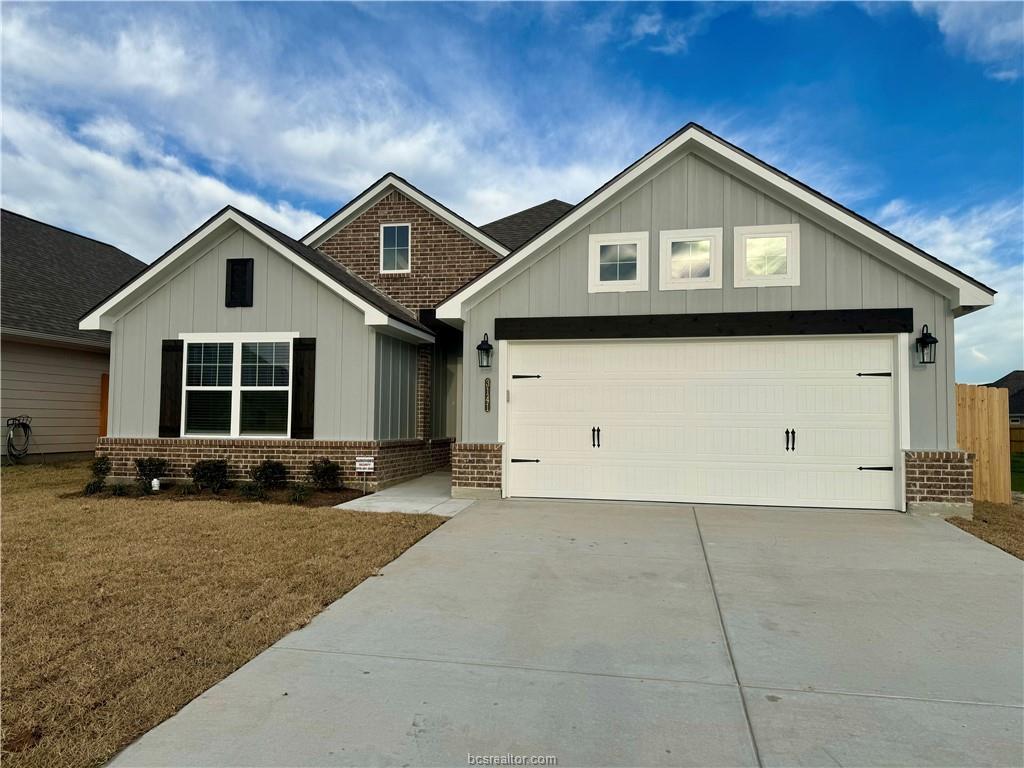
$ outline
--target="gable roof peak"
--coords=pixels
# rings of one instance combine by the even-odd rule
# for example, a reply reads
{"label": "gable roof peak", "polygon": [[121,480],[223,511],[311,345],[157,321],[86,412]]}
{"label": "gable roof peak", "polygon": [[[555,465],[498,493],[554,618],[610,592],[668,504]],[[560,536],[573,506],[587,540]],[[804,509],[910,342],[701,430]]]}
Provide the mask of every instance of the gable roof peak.
{"label": "gable roof peak", "polygon": [[444,221],[469,238],[501,257],[506,255],[510,250],[469,221],[421,190],[393,171],[389,171],[301,238],[302,243],[315,248],[367,210],[393,189],[397,190],[416,204]]}
{"label": "gable roof peak", "polygon": [[796,206],[805,206],[826,217],[858,238],[879,247],[903,260],[911,270],[943,283],[958,315],[992,304],[995,290],[892,233],[882,227],[721,137],[696,122],[690,121],[591,193],[568,212],[517,247],[506,257],[457,290],[436,307],[436,316],[441,319],[460,322],[465,301],[506,274],[526,257],[542,248],[570,227],[579,222],[630,184],[665,162],[677,151],[692,144],[719,158],[732,173],[754,179],[776,190]]}

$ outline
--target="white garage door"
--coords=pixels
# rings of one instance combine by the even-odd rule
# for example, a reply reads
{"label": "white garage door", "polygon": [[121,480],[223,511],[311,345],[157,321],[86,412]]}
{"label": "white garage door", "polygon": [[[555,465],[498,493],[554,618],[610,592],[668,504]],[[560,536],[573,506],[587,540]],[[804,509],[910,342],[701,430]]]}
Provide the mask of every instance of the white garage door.
{"label": "white garage door", "polygon": [[509,494],[514,496],[675,501],[718,503],[896,509],[893,344],[891,337],[833,337],[829,338],[754,340],[639,340],[576,342],[509,342],[511,372],[507,426]]}

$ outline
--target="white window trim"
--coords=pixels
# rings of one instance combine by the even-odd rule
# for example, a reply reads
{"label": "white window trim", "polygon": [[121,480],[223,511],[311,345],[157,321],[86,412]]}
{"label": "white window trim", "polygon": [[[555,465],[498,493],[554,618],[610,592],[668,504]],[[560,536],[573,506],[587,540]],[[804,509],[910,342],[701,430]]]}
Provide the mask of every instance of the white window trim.
{"label": "white window trim", "polygon": [[[734,287],[756,287],[795,286],[799,285],[800,248],[799,239],[799,223],[787,224],[747,226],[738,226],[734,228]],[[751,237],[770,237],[773,236],[787,238],[787,273],[783,275],[757,276],[746,275],[746,240]]]}
{"label": "white window trim", "polygon": [[[720,289],[722,285],[722,252],[723,228],[705,228],[699,229],[661,230],[660,235],[659,272],[660,273],[659,288],[664,291],[675,290]],[[707,278],[671,278],[671,245],[676,241],[710,240],[710,272]]]}
{"label": "white window trim", "polygon": [[[594,234],[589,236],[588,275],[588,293],[647,291],[649,284],[649,232],[639,232]],[[605,245],[628,245],[635,244],[637,251],[637,278],[631,281],[600,281],[600,246]]]}
{"label": "white window trim", "polygon": [[[412,254],[412,235],[410,223],[392,222],[380,224],[379,233],[379,269],[381,274],[406,274],[411,272]],[[406,227],[408,230],[408,268],[399,270],[388,270],[384,269],[383,260],[383,253],[384,249],[383,240],[383,232],[386,227]]]}
{"label": "white window trim", "polygon": [[[290,440],[292,420],[291,387],[293,368],[294,339],[299,336],[299,332],[251,333],[179,333],[179,339],[185,342],[182,352],[182,394],[180,432],[183,438],[205,439]],[[241,386],[241,343],[289,342],[289,382],[287,386]],[[240,434],[241,391],[284,391],[288,393],[288,415],[285,433],[268,435],[250,434]],[[188,347],[189,343],[229,343],[233,344],[232,363],[232,386],[196,386],[190,387],[186,384],[187,376]],[[232,391],[230,434],[186,433],[185,424],[187,391]]]}

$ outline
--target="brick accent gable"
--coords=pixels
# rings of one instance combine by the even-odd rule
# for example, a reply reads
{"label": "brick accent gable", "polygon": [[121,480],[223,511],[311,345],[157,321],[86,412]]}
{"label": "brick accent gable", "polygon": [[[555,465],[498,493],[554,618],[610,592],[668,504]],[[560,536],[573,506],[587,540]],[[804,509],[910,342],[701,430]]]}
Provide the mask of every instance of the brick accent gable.
{"label": "brick accent gable", "polygon": [[[431,308],[498,260],[498,256],[466,236],[454,227],[419,205],[397,190],[393,190],[321,244],[318,250],[338,261],[411,310]],[[380,225],[389,223],[410,223],[411,271],[407,274],[380,274]]]}

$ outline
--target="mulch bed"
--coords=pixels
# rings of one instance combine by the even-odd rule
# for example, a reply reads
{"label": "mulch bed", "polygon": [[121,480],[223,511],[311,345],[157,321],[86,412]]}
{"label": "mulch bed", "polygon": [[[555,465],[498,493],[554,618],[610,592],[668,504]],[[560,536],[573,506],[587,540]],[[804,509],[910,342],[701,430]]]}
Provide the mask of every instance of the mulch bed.
{"label": "mulch bed", "polygon": [[986,502],[974,502],[973,520],[957,517],[949,518],[948,522],[1024,561],[1024,504],[1015,499],[1014,503],[1009,505]]}
{"label": "mulch bed", "polygon": [[312,507],[333,507],[359,497],[366,495],[362,490],[343,488],[331,491],[323,491],[311,489],[309,494],[303,501],[293,501],[290,488],[272,489],[265,489],[266,499],[255,499],[244,494],[240,484],[235,484],[215,494],[208,491],[184,493],[179,485],[166,485],[159,492],[143,494],[134,485],[129,485],[125,496],[117,497],[109,489],[94,495],[87,495],[81,492],[66,494],[64,498],[104,499],[130,497],[143,501],[200,502],[206,500],[252,504],[259,503]]}

